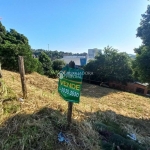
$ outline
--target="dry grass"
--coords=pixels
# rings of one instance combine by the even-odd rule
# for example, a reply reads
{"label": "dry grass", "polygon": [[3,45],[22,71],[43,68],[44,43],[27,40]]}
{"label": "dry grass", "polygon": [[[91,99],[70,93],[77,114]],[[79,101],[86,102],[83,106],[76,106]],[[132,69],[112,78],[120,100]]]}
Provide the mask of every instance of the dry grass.
{"label": "dry grass", "polygon": [[[40,75],[36,73],[26,75],[28,94],[28,98],[23,101],[25,102],[19,102],[18,98],[22,97],[21,85],[20,81],[20,77],[18,73],[3,70],[3,79],[8,88],[12,89],[12,93],[7,94],[8,97],[11,97],[13,92],[15,95],[13,100],[4,102],[3,106],[4,112],[0,119],[1,126],[0,127],[1,138],[0,143],[0,147],[7,150],[14,149],[42,149],[46,150],[53,149],[83,149],[96,150],[101,149],[98,132],[93,128],[93,124],[97,122],[102,122],[107,125],[111,125],[115,124],[119,125],[119,129],[125,131],[129,133],[135,133],[139,142],[143,143],[148,146],[150,142],[150,99],[148,98],[129,93],[101,87],[94,85],[84,83],[82,89],[81,99],[79,104],[74,104],[73,111],[73,122],[69,131],[67,128],[66,116],[67,110],[67,102],[62,99],[59,95],[57,91],[57,80],[48,78]],[[57,141],[57,134],[61,131],[65,133],[65,134],[71,141],[67,144],[62,144]]]}

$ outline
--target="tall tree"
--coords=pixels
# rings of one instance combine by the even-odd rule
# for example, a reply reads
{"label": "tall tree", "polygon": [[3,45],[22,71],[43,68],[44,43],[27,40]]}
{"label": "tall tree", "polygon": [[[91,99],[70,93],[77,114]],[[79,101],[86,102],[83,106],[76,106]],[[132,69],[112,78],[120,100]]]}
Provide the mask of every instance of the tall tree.
{"label": "tall tree", "polygon": [[44,74],[50,77],[51,77],[52,74],[53,76],[54,72],[52,68],[52,62],[48,55],[43,52],[41,52],[41,54],[39,56],[39,61],[41,62],[44,72]]}
{"label": "tall tree", "polygon": [[90,79],[96,80],[94,79],[101,81],[101,82],[108,81],[117,81],[124,82],[131,81],[132,79],[132,73],[130,60],[129,56],[125,53],[120,53],[115,49],[114,49],[111,47],[105,47],[102,54],[101,52],[94,58],[96,59],[88,63],[85,67],[85,71],[88,71],[93,72],[94,75],[90,77],[92,78]]}
{"label": "tall tree", "polygon": [[59,71],[65,66],[65,62],[62,60],[57,59],[53,61],[53,65],[52,65],[54,70],[58,70]]}
{"label": "tall tree", "polygon": [[19,55],[24,56],[25,62],[25,68],[26,72],[31,73],[29,72],[37,71],[38,66],[36,65],[40,64],[36,62],[38,61],[34,59],[32,55],[32,52],[30,46],[28,42],[28,40],[24,35],[19,33],[13,29],[10,29],[10,31],[6,31],[4,26],[3,26],[1,22],[0,23],[0,56],[0,60],[2,64],[2,68],[14,71],[18,71],[18,57]]}
{"label": "tall tree", "polygon": [[0,23],[0,43],[1,45],[4,41],[5,36],[6,34],[6,30],[4,26],[3,26],[1,22]]}
{"label": "tall tree", "polygon": [[146,45],[150,46],[150,5],[148,5],[147,10],[143,15],[142,13],[142,18],[140,24],[141,25],[137,28],[137,32],[136,36],[141,38],[143,42],[144,45]]}
{"label": "tall tree", "polygon": [[148,5],[147,10],[143,15],[142,13],[142,18],[140,24],[140,25],[137,29],[137,33],[136,35],[142,39],[143,43],[143,45],[138,48],[134,49],[134,50],[136,54],[136,58],[134,63],[133,61],[133,65],[134,75],[136,78],[138,80],[142,82],[146,82],[150,83],[150,52],[150,5]]}
{"label": "tall tree", "polygon": [[145,45],[141,46],[138,48],[134,49],[134,50],[136,53],[136,58],[134,62],[133,60],[133,64],[132,64],[134,72],[134,76],[137,80],[142,82],[146,82],[150,83],[150,64],[149,66],[150,62],[150,46],[143,46]]}

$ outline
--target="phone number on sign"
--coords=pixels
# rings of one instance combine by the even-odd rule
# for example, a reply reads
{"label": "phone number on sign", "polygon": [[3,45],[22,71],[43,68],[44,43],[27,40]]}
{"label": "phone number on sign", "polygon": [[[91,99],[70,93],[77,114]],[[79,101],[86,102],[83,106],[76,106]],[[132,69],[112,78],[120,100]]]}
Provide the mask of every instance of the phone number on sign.
{"label": "phone number on sign", "polygon": [[74,97],[79,97],[79,93],[65,88],[61,87],[60,86],[60,90],[61,92]]}

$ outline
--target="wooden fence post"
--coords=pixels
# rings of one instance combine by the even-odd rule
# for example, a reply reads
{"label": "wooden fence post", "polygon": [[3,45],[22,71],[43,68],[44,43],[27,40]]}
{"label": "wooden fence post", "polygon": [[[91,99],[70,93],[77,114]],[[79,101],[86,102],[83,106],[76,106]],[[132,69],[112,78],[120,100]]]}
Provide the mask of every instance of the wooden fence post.
{"label": "wooden fence post", "polygon": [[24,62],[24,58],[21,56],[18,57],[19,69],[20,75],[22,87],[23,97],[24,99],[27,98],[27,93],[26,82],[25,75]]}
{"label": "wooden fence post", "polygon": [[[68,111],[67,115],[68,127],[70,127],[70,123],[72,122],[71,117],[72,119],[72,114],[73,102],[68,102]],[[75,64],[74,61],[70,61],[69,66],[71,68],[75,68]]]}

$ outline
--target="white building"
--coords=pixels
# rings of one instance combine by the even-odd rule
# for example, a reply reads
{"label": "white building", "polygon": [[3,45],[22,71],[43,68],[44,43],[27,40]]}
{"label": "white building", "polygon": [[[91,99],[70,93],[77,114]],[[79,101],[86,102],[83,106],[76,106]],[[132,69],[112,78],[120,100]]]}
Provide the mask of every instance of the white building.
{"label": "white building", "polygon": [[95,49],[88,49],[88,53],[87,56],[65,56],[60,60],[65,60],[63,61],[67,64],[69,64],[70,61],[74,61],[77,66],[82,66],[86,65],[89,61],[90,60],[94,59],[95,57],[98,53],[99,52],[101,52],[101,49],[93,48]]}
{"label": "white building", "polygon": [[70,61],[74,61],[77,66],[82,66],[86,65],[87,61],[87,60],[86,56],[65,56],[60,60],[65,60],[63,61],[67,64],[69,64]]}
{"label": "white building", "polygon": [[86,56],[64,56],[62,57],[68,59],[73,58],[86,58]]}
{"label": "white building", "polygon": [[93,48],[95,49],[88,49],[88,58],[90,59],[94,59],[96,55],[100,52],[101,52],[101,49]]}

